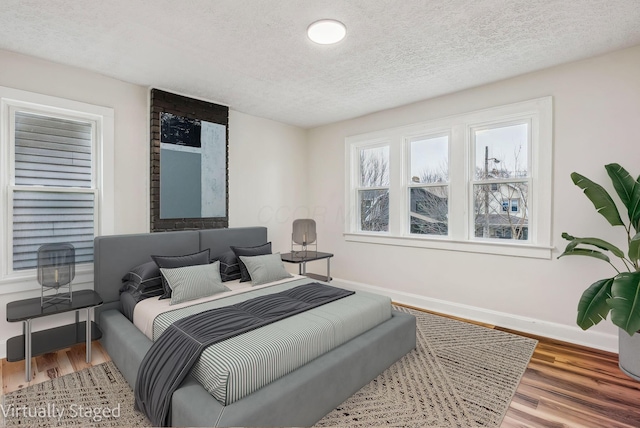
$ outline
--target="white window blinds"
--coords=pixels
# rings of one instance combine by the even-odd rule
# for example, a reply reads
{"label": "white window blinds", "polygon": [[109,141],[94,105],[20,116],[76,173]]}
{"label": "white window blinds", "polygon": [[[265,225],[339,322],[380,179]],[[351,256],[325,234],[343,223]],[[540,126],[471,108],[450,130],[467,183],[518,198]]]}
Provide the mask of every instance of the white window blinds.
{"label": "white window blinds", "polygon": [[15,112],[15,185],[30,185],[68,187],[81,187],[90,188],[92,184],[92,124],[31,114],[23,112]]}
{"label": "white window blinds", "polygon": [[93,261],[93,247],[96,191],[94,185],[93,154],[95,123],[90,121],[77,121],[26,112],[15,111],[15,123],[13,210],[13,270],[34,269],[37,264],[37,249],[45,243],[70,242],[76,249],[76,263],[89,263]]}

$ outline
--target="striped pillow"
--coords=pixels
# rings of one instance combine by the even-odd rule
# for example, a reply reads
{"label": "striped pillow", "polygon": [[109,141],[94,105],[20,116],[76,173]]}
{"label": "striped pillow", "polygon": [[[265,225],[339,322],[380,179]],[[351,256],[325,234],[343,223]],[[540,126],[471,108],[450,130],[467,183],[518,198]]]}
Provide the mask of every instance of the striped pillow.
{"label": "striped pillow", "polygon": [[187,301],[209,296],[229,290],[221,281],[219,269],[219,262],[215,262],[211,264],[190,266],[175,268],[159,268],[162,274],[172,291],[170,304],[172,305]]}
{"label": "striped pillow", "polygon": [[[197,253],[177,256],[167,256],[151,255],[152,260],[157,264],[158,268],[178,268],[197,265],[205,265],[210,263],[209,256],[210,250],[208,248]],[[166,280],[163,275],[162,280],[164,291],[160,299],[167,299],[171,297],[172,290],[171,289],[166,282]]]}
{"label": "striped pillow", "polygon": [[[268,243],[257,246],[251,247],[240,247],[230,246],[231,250],[235,253],[238,258],[241,256],[256,256],[261,255],[272,254],[272,242],[266,242]],[[241,274],[240,282],[246,282],[251,281],[250,275],[241,259],[239,259],[239,266]]]}
{"label": "striped pillow", "polygon": [[258,285],[293,277],[286,270],[281,259],[280,253],[275,253],[273,254],[255,256],[240,256],[241,261],[244,263],[251,278],[252,285]]}

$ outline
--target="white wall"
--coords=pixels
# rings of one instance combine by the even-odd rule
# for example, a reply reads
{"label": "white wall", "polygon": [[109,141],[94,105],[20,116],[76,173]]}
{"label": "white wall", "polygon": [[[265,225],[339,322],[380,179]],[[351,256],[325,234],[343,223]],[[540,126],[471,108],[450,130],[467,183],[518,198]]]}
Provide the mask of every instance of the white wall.
{"label": "white wall", "polygon": [[[310,130],[308,136],[309,189],[311,209],[317,222],[323,250],[335,253],[332,265],[332,274],[354,288],[368,288],[364,284],[369,284],[403,302],[614,351],[617,347],[616,330],[610,323],[604,323],[584,333],[575,325],[576,307],[582,291],[597,279],[613,276],[613,271],[606,264],[583,258],[555,259],[565,244],[560,235],[565,231],[577,236],[596,236],[622,244],[626,235],[622,229],[613,230],[569,179],[570,172],[577,171],[613,190],[603,165],[612,162],[621,163],[636,177],[640,172],[640,139],[637,128],[640,118],[640,46],[599,57],[553,68],[441,97]],[[343,238],[344,198],[344,138],[349,136],[536,98],[550,95],[554,97],[554,188],[552,230],[555,249],[553,260],[532,259],[348,242]]]}
{"label": "white wall", "polygon": [[268,228],[268,238],[273,242],[272,247],[274,252],[287,252],[290,248],[292,223],[293,219],[307,216],[306,201],[307,176],[306,153],[306,132],[300,128],[230,110],[229,119],[229,227],[250,226],[264,226]]}
{"label": "white wall", "polygon": [[[5,51],[0,51],[0,86],[4,86],[113,108],[115,113],[115,234],[144,233],[149,231],[149,185],[148,88],[124,82],[91,72]],[[274,251],[286,252],[290,244],[291,221],[297,214],[306,214],[303,208],[306,203],[306,130],[230,110],[229,159],[229,215],[231,227],[263,225],[268,228]],[[21,293],[0,294],[0,359],[5,356],[5,343],[7,339],[21,333],[21,323],[6,323],[6,302],[39,296],[39,290]],[[66,314],[58,316],[33,320],[33,331],[71,322],[74,314]],[[93,284],[73,284],[78,288],[91,288]]]}

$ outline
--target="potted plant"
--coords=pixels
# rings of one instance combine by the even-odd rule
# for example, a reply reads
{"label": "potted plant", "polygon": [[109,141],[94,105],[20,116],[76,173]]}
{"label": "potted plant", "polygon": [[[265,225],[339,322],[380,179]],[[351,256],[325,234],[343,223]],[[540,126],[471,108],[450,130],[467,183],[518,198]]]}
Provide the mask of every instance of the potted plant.
{"label": "potted plant", "polygon": [[577,324],[585,330],[597,324],[611,313],[611,321],[620,328],[619,337],[619,364],[621,369],[633,378],[640,380],[640,334],[634,335],[640,328],[640,177],[634,179],[622,166],[615,164],[604,165],[614,188],[627,211],[628,222],[623,221],[615,202],[606,190],[598,184],[575,172],[570,175],[574,184],[581,188],[599,213],[613,226],[622,226],[626,233],[628,247],[626,252],[614,245],[602,239],[592,237],[578,238],[563,232],[562,237],[570,242],[560,257],[573,255],[586,256],[601,260],[611,265],[615,272],[614,276],[596,281],[584,291],[578,305]]}

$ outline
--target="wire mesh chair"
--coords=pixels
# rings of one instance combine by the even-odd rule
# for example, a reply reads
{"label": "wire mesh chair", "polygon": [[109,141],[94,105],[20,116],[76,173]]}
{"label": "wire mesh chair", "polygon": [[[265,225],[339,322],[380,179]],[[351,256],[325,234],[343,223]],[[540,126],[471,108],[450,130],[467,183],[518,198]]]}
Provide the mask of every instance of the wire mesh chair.
{"label": "wire mesh chair", "polygon": [[[69,243],[56,243],[52,244],[45,244],[39,247],[37,258],[38,262],[37,267],[37,279],[41,286],[41,306],[43,307],[48,304],[53,304],[72,301],[72,282],[75,276],[75,249],[73,245]],[[46,294],[54,289],[54,293]]]}

